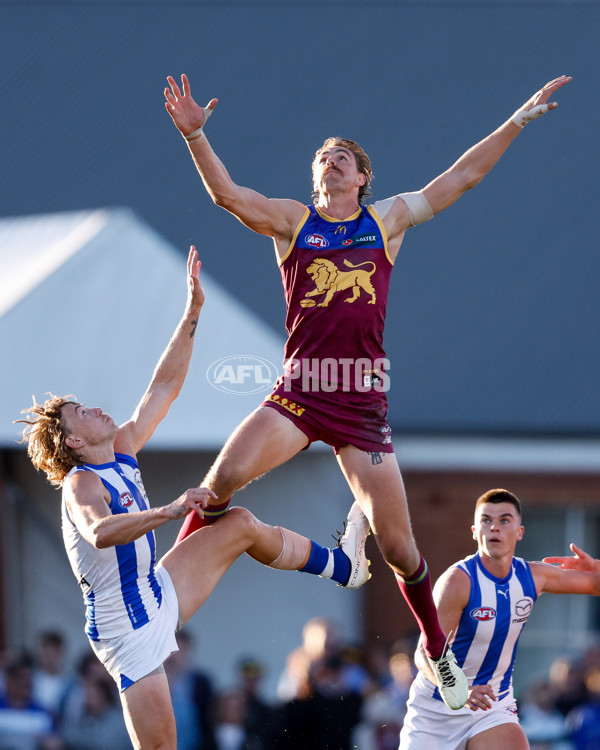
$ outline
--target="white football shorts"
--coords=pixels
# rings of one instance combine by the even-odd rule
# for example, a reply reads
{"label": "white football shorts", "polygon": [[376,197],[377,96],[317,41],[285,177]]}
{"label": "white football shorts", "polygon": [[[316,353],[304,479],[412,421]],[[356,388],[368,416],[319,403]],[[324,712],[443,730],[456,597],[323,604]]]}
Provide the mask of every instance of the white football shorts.
{"label": "white football shorts", "polygon": [[122,692],[136,682],[161,667],[170,654],[178,650],[175,634],[179,627],[179,607],[176,592],[168,571],[159,564],[154,571],[162,592],[162,600],[159,610],[153,619],[142,627],[119,637],[97,641],[89,640],[93,650],[115,681]]}
{"label": "white football shorts", "polygon": [[516,703],[511,689],[508,695],[493,704],[492,709],[472,711],[467,707],[454,711],[448,708],[442,701],[431,697],[432,685],[420,672],[411,687],[403,727],[400,734],[400,743],[399,750],[465,750],[468,740],[484,731],[503,724],[519,724]]}

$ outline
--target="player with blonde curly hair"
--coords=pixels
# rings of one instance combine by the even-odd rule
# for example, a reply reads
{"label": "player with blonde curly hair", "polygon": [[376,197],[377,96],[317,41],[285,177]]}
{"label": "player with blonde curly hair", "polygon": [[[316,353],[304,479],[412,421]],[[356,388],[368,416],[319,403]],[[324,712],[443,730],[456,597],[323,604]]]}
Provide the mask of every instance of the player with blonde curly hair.
{"label": "player with blonde curly hair", "polygon": [[[233,508],[215,524],[192,535],[157,560],[154,530],[166,523],[179,520],[192,513],[202,517],[210,500],[219,500],[213,491],[204,487],[190,488],[174,501],[151,509],[137,462],[137,453],[148,441],[182,387],[189,366],[198,318],[204,302],[196,250],[191,248],[188,260],[188,297],[185,311],[155,370],[150,383],[130,419],[119,427],[100,407],[88,407],[71,396],[61,397],[50,394],[48,400],[25,409],[23,437],[33,464],[54,486],[62,488],[61,506],[63,538],[71,566],[81,588],[86,609],[86,633],[93,650],[119,685],[125,720],[134,747],[146,750],[177,750],[175,722],[163,662],[177,648],[175,633],[205,601],[227,569],[243,553],[272,568],[314,573],[342,584],[348,579],[353,562],[338,548],[331,551],[289,530],[264,524],[244,508]],[[306,565],[315,555],[322,565]]]}
{"label": "player with blonde curly hair", "polygon": [[50,397],[41,405],[33,398],[33,405],[21,412],[28,415],[28,419],[16,421],[30,425],[24,432],[22,442],[26,442],[28,446],[28,454],[35,468],[45,473],[49,482],[56,487],[61,487],[64,479],[73,467],[84,462],[71,447],[65,443],[67,432],[62,416],[63,407],[68,404],[78,404],[73,395],[59,397],[49,393]]}

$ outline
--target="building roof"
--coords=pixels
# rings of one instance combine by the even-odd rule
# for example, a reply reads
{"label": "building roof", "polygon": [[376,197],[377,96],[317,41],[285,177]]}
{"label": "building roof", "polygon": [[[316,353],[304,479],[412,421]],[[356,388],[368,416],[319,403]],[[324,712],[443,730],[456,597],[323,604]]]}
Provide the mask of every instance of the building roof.
{"label": "building roof", "polygon": [[[188,73],[196,101],[220,100],[205,132],[235,181],[268,196],[310,201],[312,156],[327,136],[338,134],[358,141],[368,152],[375,170],[374,199],[421,188],[499,125],[541,85],[564,72],[574,80],[555,95],[560,107],[526,127],[484,181],[434,220],[407,232],[392,279],[384,344],[391,363],[390,421],[395,433],[600,436],[597,378],[600,367],[598,296],[600,215],[595,206],[598,177],[593,167],[599,114],[597,50],[598,2],[363,2],[338,0],[278,3],[263,0],[183,2],[81,2],[57,1],[5,3],[0,28],[0,62],[13,73],[0,81],[0,93],[10,112],[3,120],[0,214],[11,216],[128,205],[183,254],[189,241],[198,242],[210,274],[279,337],[284,336],[284,304],[270,239],[251,232],[208,198],[184,144],[164,108],[162,91],[168,74]],[[340,54],[340,40],[358,39],[355,55]],[[336,39],[325,42],[321,29],[336,28]],[[199,45],[199,28],[212,31]]]}
{"label": "building roof", "polygon": [[[71,212],[0,220],[0,349],[3,353],[3,366],[0,370],[0,390],[4,394],[0,408],[0,444],[14,447],[18,429],[12,422],[31,401],[32,394],[40,402],[48,391],[60,395],[73,394],[88,406],[100,405],[119,423],[130,417],[184,309],[186,297],[185,257],[128,209]],[[202,270],[200,275],[207,298],[199,322],[190,371],[181,394],[149,445],[164,448],[219,448],[236,425],[261,401],[280,367],[282,342],[270,329]],[[225,358],[224,369],[209,366]]]}

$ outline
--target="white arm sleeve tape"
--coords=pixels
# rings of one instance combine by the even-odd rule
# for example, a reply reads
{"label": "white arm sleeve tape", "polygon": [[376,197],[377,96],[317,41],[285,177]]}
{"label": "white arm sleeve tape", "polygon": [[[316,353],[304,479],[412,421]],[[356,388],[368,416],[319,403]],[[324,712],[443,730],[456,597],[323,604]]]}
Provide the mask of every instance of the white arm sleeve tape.
{"label": "white arm sleeve tape", "polygon": [[393,196],[383,200],[377,201],[373,204],[373,207],[377,213],[381,220],[383,220],[388,212],[391,208],[395,201],[398,196]]}
{"label": "white arm sleeve tape", "polygon": [[407,207],[412,227],[431,219],[434,215],[433,211],[429,203],[421,191],[404,193],[373,203],[373,207],[382,221],[395,202],[397,198],[401,198]]}
{"label": "white arm sleeve tape", "polygon": [[515,112],[510,119],[519,127],[522,128],[526,124],[532,120],[540,117],[547,112],[549,108],[545,103],[541,105],[538,105],[528,110],[521,109]]}
{"label": "white arm sleeve tape", "polygon": [[403,200],[407,207],[412,227],[432,219],[434,215],[432,208],[421,190],[416,192],[403,193],[396,196]]}

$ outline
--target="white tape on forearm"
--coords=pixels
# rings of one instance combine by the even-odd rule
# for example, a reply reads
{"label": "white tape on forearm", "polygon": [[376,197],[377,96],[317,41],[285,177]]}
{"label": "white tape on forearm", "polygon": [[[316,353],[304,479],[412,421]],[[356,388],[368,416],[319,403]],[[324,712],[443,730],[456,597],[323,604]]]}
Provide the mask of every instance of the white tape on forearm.
{"label": "white tape on forearm", "polygon": [[524,109],[521,109],[515,112],[510,119],[519,127],[521,128],[533,119],[537,119],[547,112],[550,108],[545,104],[534,106],[534,107],[528,110]]}
{"label": "white tape on forearm", "polygon": [[208,106],[203,108],[204,117],[204,121],[203,125],[198,128],[191,133],[184,137],[186,141],[191,142],[196,140],[200,138],[203,134],[203,128],[213,111]]}
{"label": "white tape on forearm", "polygon": [[432,219],[434,215],[433,209],[421,190],[416,192],[402,193],[398,197],[402,199],[407,207],[412,227]]}

